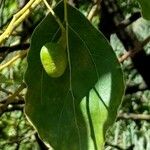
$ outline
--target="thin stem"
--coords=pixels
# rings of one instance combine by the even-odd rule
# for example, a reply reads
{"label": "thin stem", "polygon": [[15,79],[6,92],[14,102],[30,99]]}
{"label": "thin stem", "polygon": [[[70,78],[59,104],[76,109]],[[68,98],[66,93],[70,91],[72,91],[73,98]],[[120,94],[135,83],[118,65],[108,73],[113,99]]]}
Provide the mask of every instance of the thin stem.
{"label": "thin stem", "polygon": [[46,0],[43,0],[43,1],[51,14],[52,14],[55,19],[59,25],[63,33],[65,30],[65,29],[62,23],[59,18],[55,13]]}

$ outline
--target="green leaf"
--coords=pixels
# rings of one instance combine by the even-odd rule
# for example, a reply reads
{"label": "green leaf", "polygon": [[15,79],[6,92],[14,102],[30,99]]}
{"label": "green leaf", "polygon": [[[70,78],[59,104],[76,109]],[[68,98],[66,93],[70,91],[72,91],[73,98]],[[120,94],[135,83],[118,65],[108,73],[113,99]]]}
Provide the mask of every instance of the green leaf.
{"label": "green leaf", "polygon": [[143,18],[148,19],[146,20],[150,20],[150,1],[148,0],[138,0],[138,1],[140,4],[141,5]]}
{"label": "green leaf", "polygon": [[[64,74],[58,78],[52,78],[47,75],[42,66],[40,59],[40,51],[42,46],[49,41],[58,41],[60,34],[60,30],[58,25],[52,16],[53,15],[48,15],[35,30],[32,37],[30,50],[28,56],[28,68],[26,72],[25,78],[28,88],[26,98],[25,112],[30,121],[37,130],[42,140],[52,146],[56,150],[103,150],[104,138],[106,131],[115,120],[118,108],[121,102],[124,90],[123,74],[117,59],[111,47],[101,33],[93,27],[87,19],[76,9],[68,5],[68,13],[69,33],[68,37],[69,41],[69,55],[71,62],[71,68],[68,66]],[[63,19],[63,5],[61,2],[55,9],[56,13],[62,21]]]}

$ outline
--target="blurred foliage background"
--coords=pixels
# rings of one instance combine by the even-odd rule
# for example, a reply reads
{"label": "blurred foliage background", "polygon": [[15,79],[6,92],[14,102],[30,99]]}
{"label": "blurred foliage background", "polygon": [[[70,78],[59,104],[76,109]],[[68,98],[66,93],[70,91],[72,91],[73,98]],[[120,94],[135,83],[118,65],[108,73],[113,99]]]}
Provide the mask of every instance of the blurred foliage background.
{"label": "blurred foliage background", "polygon": [[[43,150],[44,148],[40,140],[37,135],[36,131],[32,128],[24,115],[23,111],[26,88],[22,88],[21,93],[20,91],[11,103],[8,98],[23,84],[23,78],[27,65],[26,61],[26,57],[30,41],[31,35],[36,26],[47,14],[47,10],[42,2],[41,5],[36,7],[36,8],[24,22],[20,26],[16,28],[12,35],[9,38],[0,48],[0,118],[0,150]],[[123,149],[146,150],[150,150],[150,92],[148,88],[146,88],[145,84],[142,78],[133,65],[131,60],[128,59],[122,62],[122,67],[124,71],[125,80],[127,88],[134,87],[138,89],[133,92],[129,92],[127,90],[121,106],[119,109],[118,116],[115,123],[108,131],[106,136],[106,140],[105,149],[108,150]],[[4,31],[11,20],[14,14],[24,6],[29,0],[0,0],[0,35]],[[134,32],[139,40],[142,41],[150,35],[150,22],[147,21],[141,18],[140,18],[129,26]],[[117,0],[124,14],[127,18],[135,12],[139,11],[140,7],[136,0]],[[76,3],[78,8],[85,16],[90,17],[90,12],[96,2],[91,0],[78,0]],[[125,51],[124,47],[115,34],[114,33],[111,37],[110,43],[115,51],[117,56],[120,57]],[[97,29],[100,21],[100,14],[98,10],[93,17],[89,19]],[[150,52],[150,44],[147,44],[144,49],[148,55]],[[54,7],[58,1],[49,1]],[[70,0],[69,2],[72,4],[75,2]],[[144,68],[148,71],[150,69]],[[10,103],[6,103],[7,100]]]}

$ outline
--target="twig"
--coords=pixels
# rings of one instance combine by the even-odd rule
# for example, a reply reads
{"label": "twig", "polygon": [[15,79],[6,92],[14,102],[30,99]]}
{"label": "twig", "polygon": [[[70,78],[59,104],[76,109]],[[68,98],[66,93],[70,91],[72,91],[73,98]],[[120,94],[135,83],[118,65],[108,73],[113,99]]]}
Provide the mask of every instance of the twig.
{"label": "twig", "polygon": [[31,10],[35,8],[42,0],[30,0],[20,11],[13,16],[13,18],[5,31],[1,36],[0,34],[0,46],[4,40],[8,38],[17,26],[22,22],[23,22],[24,19],[30,14]]}
{"label": "twig", "polygon": [[115,145],[111,143],[106,141],[105,145],[111,146],[112,147],[118,150],[129,150],[133,149],[134,145],[132,145],[127,148],[122,148],[121,146]]}
{"label": "twig", "polygon": [[150,120],[150,115],[146,114],[140,114],[128,113],[130,114],[126,113],[120,113],[119,115],[118,113],[118,118],[121,119],[127,119],[140,120]]}
{"label": "twig", "polygon": [[142,43],[142,45],[143,47],[149,43],[150,41],[150,36],[148,36]]}
{"label": "twig", "polygon": [[[0,91],[1,91],[9,95],[10,95],[14,94],[12,92],[5,89],[0,86]],[[0,100],[0,102],[1,102],[1,101]]]}
{"label": "twig", "polygon": [[88,20],[91,21],[92,21],[93,17],[97,15],[95,14],[97,14],[99,9],[100,9],[100,4],[101,0],[96,0],[96,3],[95,1],[89,12],[87,16]]}
{"label": "twig", "polygon": [[43,0],[44,4],[45,4],[49,11],[55,19],[59,25],[62,31],[63,31],[64,33],[65,29],[59,18],[55,13],[46,0]]}
{"label": "twig", "polygon": [[[23,99],[22,95],[19,94],[17,97],[18,97],[18,99],[13,101],[17,102],[17,104],[24,103],[24,97]],[[0,91],[1,91],[7,94],[7,97],[9,95],[13,95],[13,92],[10,91],[5,89],[0,86]],[[7,100],[8,99],[2,99],[4,100],[0,100],[0,103],[4,104]]]}
{"label": "twig", "polygon": [[9,66],[15,61],[19,58],[22,58],[26,56],[27,52],[28,51],[23,51],[17,55],[10,60],[4,64],[0,65],[0,71],[4,69],[4,68]]}
{"label": "twig", "polygon": [[98,11],[98,4],[94,4],[96,5],[93,5],[87,17],[89,21],[92,21],[93,17],[95,16]]}
{"label": "twig", "polygon": [[122,62],[131,56],[133,52],[133,50],[132,50],[125,52],[119,59],[120,64]]}
{"label": "twig", "polygon": [[18,96],[21,91],[26,87],[25,83],[22,83],[18,89],[17,88],[16,92],[6,98],[6,102],[2,105],[0,105],[0,117],[5,111],[6,109],[7,111],[7,106],[12,103],[15,102],[15,97]]}

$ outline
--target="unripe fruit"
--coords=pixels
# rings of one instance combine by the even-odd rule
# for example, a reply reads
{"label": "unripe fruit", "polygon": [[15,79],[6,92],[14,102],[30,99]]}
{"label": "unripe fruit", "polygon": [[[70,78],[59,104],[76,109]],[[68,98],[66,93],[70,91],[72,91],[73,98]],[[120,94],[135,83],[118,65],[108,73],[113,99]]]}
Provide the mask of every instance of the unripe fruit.
{"label": "unripe fruit", "polygon": [[56,78],[59,77],[64,73],[67,66],[67,58],[66,51],[62,45],[63,44],[57,43],[49,42],[45,44],[41,49],[40,54],[40,58],[44,69],[49,76],[52,77]]}

